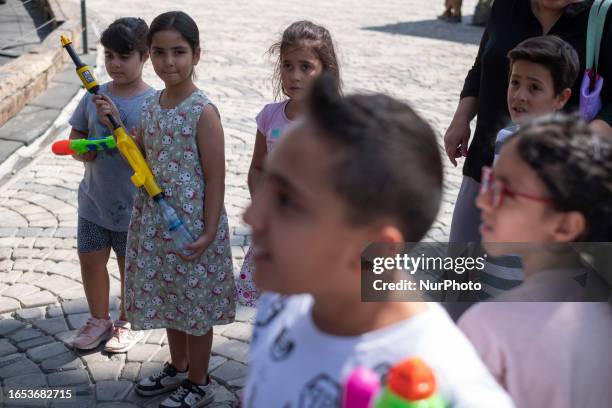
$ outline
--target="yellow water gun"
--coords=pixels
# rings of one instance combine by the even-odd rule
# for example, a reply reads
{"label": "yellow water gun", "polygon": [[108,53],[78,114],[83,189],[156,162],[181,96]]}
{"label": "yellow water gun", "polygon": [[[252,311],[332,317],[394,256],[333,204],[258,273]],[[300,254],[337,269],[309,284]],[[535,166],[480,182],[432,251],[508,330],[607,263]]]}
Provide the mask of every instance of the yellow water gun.
{"label": "yellow water gun", "polygon": [[[107,115],[112,125],[117,147],[126,159],[134,171],[131,180],[137,188],[144,186],[148,194],[154,199],[162,197],[162,191],[156,183],[153,175],[140,150],[134,141],[127,133],[123,127],[119,125],[112,115]],[[79,77],[88,91],[93,94],[98,94],[100,87],[97,82],[90,67],[82,62],[72,46],[71,40],[64,36],[61,36],[61,43],[68,53],[76,66],[76,71]]]}

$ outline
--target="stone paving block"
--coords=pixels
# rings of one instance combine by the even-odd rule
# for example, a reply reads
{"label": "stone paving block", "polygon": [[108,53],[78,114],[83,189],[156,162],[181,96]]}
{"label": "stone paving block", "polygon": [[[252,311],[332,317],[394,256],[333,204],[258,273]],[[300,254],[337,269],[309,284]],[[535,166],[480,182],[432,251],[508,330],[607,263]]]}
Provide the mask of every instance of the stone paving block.
{"label": "stone paving block", "polygon": [[68,278],[73,278],[81,275],[80,267],[79,264],[71,262],[58,262],[50,268],[48,272],[54,274],[62,275]]}
{"label": "stone paving block", "polygon": [[16,314],[20,319],[25,320],[34,320],[42,318],[45,314],[45,309],[40,307],[35,308],[23,309],[17,311]]}
{"label": "stone paving block", "polygon": [[[0,261],[0,269],[3,273],[7,273],[13,269],[14,260],[10,259],[12,255],[12,248],[1,248],[0,250],[0,254],[6,257],[5,258],[4,260]],[[0,280],[0,281],[5,282],[10,282],[7,280],[2,280],[4,279]]]}
{"label": "stone paving block", "polygon": [[126,381],[102,381],[96,383],[96,393],[97,401],[119,401],[124,399],[128,394],[134,385],[132,382]]}
{"label": "stone paving block", "polygon": [[81,283],[65,277],[56,275],[54,276],[47,276],[40,280],[36,282],[36,286],[44,290],[47,290],[55,294],[61,293],[66,291],[75,287],[82,287]]}
{"label": "stone paving block", "polygon": [[28,340],[42,336],[43,336],[43,333],[35,328],[31,327],[27,327],[11,334],[8,338],[13,342],[18,343],[23,341]]}
{"label": "stone paving block", "polygon": [[78,329],[88,320],[90,316],[89,312],[84,313],[72,314],[71,314],[67,316],[67,319],[69,327],[73,329]]}
{"label": "stone paving block", "polygon": [[69,238],[76,237],[77,229],[76,227],[59,227],[56,231],[54,235],[54,237],[63,238]]}
{"label": "stone paving block", "polygon": [[218,354],[233,360],[247,364],[248,360],[249,344],[235,340],[228,340],[223,342],[216,347],[213,344],[213,353]]}
{"label": "stone paving block", "polygon": [[124,366],[120,376],[120,379],[124,379],[128,381],[133,382],[137,379],[141,364],[136,362],[129,362],[124,365]]}
{"label": "stone paving block", "polygon": [[[12,248],[0,248],[0,260],[10,260],[13,250]],[[0,270],[3,270],[3,268],[10,269],[7,267],[0,267]],[[11,265],[12,267],[12,262]]]}
{"label": "stone paving block", "polygon": [[77,286],[72,288],[65,291],[59,293],[59,297],[63,300],[73,300],[78,299],[86,297],[85,296],[84,288],[81,286]]}
{"label": "stone paving block", "polygon": [[12,237],[16,234],[17,230],[17,228],[15,227],[0,227],[0,237]]}
{"label": "stone paving block", "polygon": [[16,353],[18,349],[14,347],[8,340],[9,339],[0,339],[0,357]]}
{"label": "stone paving block", "polygon": [[55,248],[49,255],[47,259],[48,259],[59,262],[69,260],[75,259],[77,256],[74,250],[70,249],[59,249]]}
{"label": "stone paving block", "polygon": [[31,272],[26,272],[14,283],[21,283],[30,284],[34,286],[35,286],[36,282],[37,282],[45,277],[45,274],[43,273],[38,272],[34,271],[29,271]]}
{"label": "stone paving block", "polygon": [[[31,258],[42,259],[50,252],[46,249],[30,248],[15,248],[13,252],[13,259],[24,259]],[[38,236],[40,233],[40,231],[36,231],[36,234],[31,236]]]}
{"label": "stone paving block", "polygon": [[17,248],[31,248],[36,238],[32,237],[28,237],[26,238],[22,238],[18,245],[17,244]]}
{"label": "stone paving block", "polygon": [[[13,270],[12,269],[7,272],[0,272],[0,282],[13,284],[14,283],[20,278],[23,273],[21,271]],[[10,261],[10,262],[12,266],[12,261]],[[6,270],[8,269],[3,269]]]}
{"label": "stone paving block", "polygon": [[13,319],[2,319],[4,320],[0,320],[0,336],[5,336],[11,333],[15,332],[19,329],[24,327],[25,325],[24,323]]}
{"label": "stone paving block", "polygon": [[61,306],[59,305],[51,305],[47,307],[47,309],[46,314],[47,318],[53,318],[63,316],[64,312]]}
{"label": "stone paving block", "polygon": [[0,371],[2,374],[2,378],[5,380],[12,377],[30,374],[40,374],[41,372],[40,368],[33,362],[22,355],[12,356],[6,356],[0,359]]}
{"label": "stone paving block", "polygon": [[12,297],[18,300],[27,295],[35,293],[40,291],[40,289],[32,285],[27,284],[23,283],[16,283],[7,289],[3,292],[3,296],[7,296]]}
{"label": "stone paving block", "polygon": [[40,337],[36,337],[16,344],[17,348],[21,351],[25,351],[29,349],[54,342],[55,340],[52,336],[42,336]]}
{"label": "stone paving block", "polygon": [[16,259],[12,269],[24,271],[29,271],[33,270],[36,266],[42,262],[42,260],[40,259]]}
{"label": "stone paving block", "polygon": [[52,373],[48,375],[48,381],[50,386],[68,386],[73,385],[86,384],[90,382],[87,370],[83,369],[78,369],[62,372]]}
{"label": "stone paving block", "polygon": [[46,333],[52,335],[68,330],[68,327],[64,318],[62,317],[58,317],[38,320],[32,322],[33,326],[37,327],[42,330]]}
{"label": "stone paving block", "polygon": [[77,369],[84,368],[84,363],[71,351],[67,351],[69,352],[62,353],[42,361],[41,368],[47,372],[52,371],[64,371]]}
{"label": "stone paving block", "polygon": [[76,330],[70,330],[59,333],[55,335],[56,339],[69,346],[70,347],[71,346],[71,342],[78,330],[74,329]]}
{"label": "stone paving block", "polygon": [[16,299],[5,297],[0,297],[0,313],[5,313],[14,311],[20,308],[20,304]]}
{"label": "stone paving block", "polygon": [[18,246],[19,242],[21,242],[22,238],[16,237],[0,237],[0,247],[7,247],[14,248]]}
{"label": "stone paving block", "polygon": [[162,363],[170,360],[170,355],[169,346],[164,346],[156,352],[150,359],[150,361],[155,362],[162,362]]}
{"label": "stone paving block", "polygon": [[244,341],[245,342],[249,342],[252,334],[253,325],[240,322],[237,322],[229,326],[222,334],[225,337],[232,338],[238,340]]}
{"label": "stone paving block", "polygon": [[101,350],[101,345],[98,349],[90,350],[78,350],[78,355],[85,361],[87,365],[100,362],[107,362],[110,360],[109,355]]}
{"label": "stone paving block", "polygon": [[164,329],[153,329],[155,330],[151,330],[149,335],[145,342],[151,344],[156,344],[161,345],[166,337],[166,330]]}
{"label": "stone paving block", "polygon": [[62,242],[60,238],[42,237],[38,237],[34,243],[34,248],[55,248],[58,242]]}
{"label": "stone paving block", "polygon": [[87,396],[78,396],[75,398],[62,400],[58,399],[52,401],[50,407],[53,408],[95,408],[100,406],[96,404],[95,398],[92,394]]}
{"label": "stone paving block", "polygon": [[26,354],[32,361],[36,362],[40,362],[54,356],[67,352],[68,350],[64,344],[60,342],[57,342],[49,344],[40,346],[29,349]]}
{"label": "stone paving block", "polygon": [[110,361],[106,362],[93,362],[88,364],[88,369],[94,382],[105,381],[116,381],[119,377],[124,363],[119,362]]}
{"label": "stone paving block", "polygon": [[56,297],[51,293],[47,291],[41,291],[36,293],[35,293],[19,298],[23,306],[26,307],[44,306],[50,304],[56,303]]}
{"label": "stone paving block", "polygon": [[146,362],[150,360],[153,355],[161,349],[161,347],[157,345],[153,344],[137,344],[131,349],[127,352],[127,361]]}
{"label": "stone paving block", "polygon": [[212,388],[213,388],[213,393],[215,397],[214,402],[216,404],[227,403],[233,405],[238,402],[236,396],[224,387],[218,384],[214,384]]}
{"label": "stone paving block", "polygon": [[107,353],[109,357],[109,360],[113,362],[119,362],[123,364],[126,362],[127,358],[126,353]]}
{"label": "stone paving block", "polygon": [[[158,396],[152,397],[143,397],[137,394],[134,388],[132,388],[127,397],[124,403],[131,403],[130,407],[136,406],[141,407],[158,407],[161,402],[168,397],[170,393],[162,394]],[[117,405],[112,405],[112,408],[119,407],[118,403]],[[106,408],[111,408],[111,406],[107,406]]]}
{"label": "stone paving block", "polygon": [[208,371],[211,372],[219,367],[227,361],[228,361],[227,358],[221,356],[213,355],[212,357],[211,355],[209,362]]}
{"label": "stone paving block", "polygon": [[226,382],[243,378],[247,375],[248,370],[248,366],[244,364],[231,360],[229,360],[218,368],[211,372],[211,376],[218,378],[221,382]]}
{"label": "stone paving block", "polygon": [[255,321],[256,313],[256,309],[252,307],[248,307],[240,305],[236,305],[236,315],[235,320],[241,322],[250,323],[254,323]]}
{"label": "stone paving block", "polygon": [[68,315],[82,313],[89,313],[89,309],[87,301],[84,297],[83,299],[78,299],[62,302],[62,306],[64,313]]}
{"label": "stone paving block", "polygon": [[49,272],[56,264],[57,263],[46,259],[34,267],[33,272],[39,272],[43,274],[44,275],[40,277],[42,277],[46,276],[47,272]]}
{"label": "stone paving block", "polygon": [[46,375],[41,373],[39,374],[29,374],[12,377],[8,379],[4,382],[5,387],[41,387],[45,387],[47,384],[47,380]]}
{"label": "stone paving block", "polygon": [[139,381],[152,375],[156,373],[163,368],[163,363],[155,362],[145,362],[141,364],[140,373],[139,371],[137,380]]}

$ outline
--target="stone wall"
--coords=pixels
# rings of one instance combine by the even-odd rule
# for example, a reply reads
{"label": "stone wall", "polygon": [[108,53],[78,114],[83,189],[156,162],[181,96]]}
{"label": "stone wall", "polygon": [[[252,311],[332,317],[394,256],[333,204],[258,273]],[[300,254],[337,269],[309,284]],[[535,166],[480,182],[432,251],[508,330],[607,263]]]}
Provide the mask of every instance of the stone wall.
{"label": "stone wall", "polygon": [[43,92],[54,75],[61,70],[64,63],[69,57],[60,44],[60,35],[65,35],[72,39],[76,47],[79,43],[81,29],[79,17],[79,10],[76,2],[68,1],[63,1],[60,7],[60,0],[40,0],[41,7],[51,16],[56,17],[55,28],[38,47],[8,63],[0,66],[0,127],[12,117],[18,113],[25,105]]}

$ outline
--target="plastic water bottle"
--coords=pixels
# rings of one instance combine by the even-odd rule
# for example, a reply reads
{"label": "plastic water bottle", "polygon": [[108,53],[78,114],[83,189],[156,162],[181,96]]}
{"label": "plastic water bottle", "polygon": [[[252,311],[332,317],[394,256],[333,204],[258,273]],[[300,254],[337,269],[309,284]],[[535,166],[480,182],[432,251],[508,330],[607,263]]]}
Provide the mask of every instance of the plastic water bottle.
{"label": "plastic water bottle", "polygon": [[191,255],[194,252],[186,248],[188,244],[194,243],[194,239],[182,221],[178,216],[173,208],[161,197],[157,202],[161,211],[162,216],[165,222],[167,230],[172,238],[176,248],[178,251],[187,256]]}

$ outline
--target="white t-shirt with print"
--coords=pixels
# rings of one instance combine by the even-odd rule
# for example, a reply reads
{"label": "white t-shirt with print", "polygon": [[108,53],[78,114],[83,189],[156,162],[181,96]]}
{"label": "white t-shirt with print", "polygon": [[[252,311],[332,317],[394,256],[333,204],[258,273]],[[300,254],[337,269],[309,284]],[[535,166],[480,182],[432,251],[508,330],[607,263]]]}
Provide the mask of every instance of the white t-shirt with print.
{"label": "white t-shirt with print", "polygon": [[433,369],[441,396],[454,407],[479,408],[495,408],[513,407],[512,402],[489,373],[466,338],[453,323],[441,306],[430,302],[426,311],[411,318],[391,326],[358,336],[345,337],[329,335],[319,330],[312,320],[313,298],[309,295],[298,295],[286,297],[275,294],[265,293],[260,300],[251,346],[249,373],[243,395],[243,407],[248,408],[268,408],[272,407],[301,408],[340,407],[344,381],[356,367],[369,367],[383,377],[391,366],[409,357],[418,356]]}

